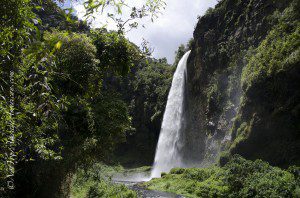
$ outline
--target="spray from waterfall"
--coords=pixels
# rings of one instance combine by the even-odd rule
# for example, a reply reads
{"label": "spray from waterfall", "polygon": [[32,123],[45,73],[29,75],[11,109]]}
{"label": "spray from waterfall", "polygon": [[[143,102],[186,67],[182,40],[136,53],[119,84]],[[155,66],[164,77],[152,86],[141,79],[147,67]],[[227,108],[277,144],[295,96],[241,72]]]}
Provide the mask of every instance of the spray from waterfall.
{"label": "spray from waterfall", "polygon": [[181,151],[184,145],[182,137],[182,134],[184,130],[184,103],[186,71],[187,60],[190,53],[189,50],[182,58],[179,62],[172,81],[172,85],[168,97],[168,99],[164,115],[160,134],[156,151],[155,160],[151,174],[151,178],[156,177],[160,177],[161,172],[167,172],[171,169],[175,167],[185,167],[185,165]]}

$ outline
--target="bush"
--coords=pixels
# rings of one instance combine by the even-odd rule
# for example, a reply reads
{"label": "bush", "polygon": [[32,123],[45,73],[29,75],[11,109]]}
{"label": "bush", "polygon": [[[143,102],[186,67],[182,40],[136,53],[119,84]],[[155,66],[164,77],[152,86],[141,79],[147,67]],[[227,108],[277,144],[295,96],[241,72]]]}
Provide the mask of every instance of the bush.
{"label": "bush", "polygon": [[71,189],[71,197],[78,198],[86,197],[87,198],[101,198],[99,197],[109,198],[113,197],[118,198],[136,198],[137,194],[133,191],[128,188],[124,185],[118,184],[113,183],[105,178],[109,178],[114,173],[121,171],[125,171],[120,167],[112,167],[101,164],[95,164],[91,169],[85,170],[81,169],[77,170],[76,174],[73,178]]}
{"label": "bush", "polygon": [[[176,169],[172,171],[164,177],[147,182],[146,184],[150,189],[167,191],[176,193],[191,197],[297,197],[299,194],[299,181],[296,179],[299,178],[299,167],[291,167],[288,172],[279,168],[270,166],[267,162],[260,160],[253,161],[247,160],[237,155],[235,155],[230,157],[228,163],[224,166],[222,168],[213,166],[214,167],[204,168]],[[181,174],[173,174],[178,170],[180,170]],[[167,182],[168,186],[164,185]]]}
{"label": "bush", "polygon": [[170,174],[180,174],[184,173],[185,169],[183,168],[173,168],[172,170],[171,168]]}
{"label": "bush", "polygon": [[228,152],[222,152],[220,156],[219,163],[220,166],[222,167],[229,162],[230,158],[229,160],[230,156],[230,153]]}
{"label": "bush", "polygon": [[275,167],[270,166],[269,164],[260,160],[252,161],[246,160],[238,156],[234,156],[232,159],[224,168],[227,173],[226,178],[232,192],[236,193],[242,197],[256,196],[261,197],[274,197],[275,195],[281,197],[292,197],[293,192],[296,188],[296,181],[294,176],[288,172]]}
{"label": "bush", "polygon": [[255,54],[249,58],[249,62],[247,66],[243,69],[242,78],[242,88],[246,91],[253,85],[254,85],[267,77],[273,76],[278,73],[284,71],[291,69],[291,67],[295,67],[299,61],[300,57],[299,53],[300,39],[299,41],[300,31],[300,27],[298,17],[296,17],[298,12],[295,7],[291,6],[283,12],[278,25],[274,27],[256,50]]}
{"label": "bush", "polygon": [[197,180],[198,181],[202,181],[208,178],[209,178],[210,175],[214,172],[213,169],[214,168],[208,169],[201,169],[197,168],[193,168],[191,169],[187,169],[184,173],[183,177],[189,179]]}
{"label": "bush", "polygon": [[99,70],[96,66],[99,60],[96,59],[96,48],[93,44],[92,39],[85,34],[72,33],[68,33],[64,31],[55,31],[51,32],[45,32],[45,39],[50,49],[54,49],[56,58],[56,64],[55,72],[60,73],[56,77],[55,82],[53,85],[57,92],[73,95],[83,94],[90,89],[92,84],[94,86],[95,79],[98,79],[100,76]]}

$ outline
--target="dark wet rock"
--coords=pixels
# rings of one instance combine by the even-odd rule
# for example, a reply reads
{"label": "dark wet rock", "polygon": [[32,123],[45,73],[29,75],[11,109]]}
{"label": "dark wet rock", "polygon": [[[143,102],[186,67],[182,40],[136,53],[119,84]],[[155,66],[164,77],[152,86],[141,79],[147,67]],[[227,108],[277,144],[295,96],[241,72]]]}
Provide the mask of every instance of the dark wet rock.
{"label": "dark wet rock", "polygon": [[[263,159],[274,165],[284,167],[292,164],[299,165],[300,161],[300,130],[299,126],[300,120],[299,108],[300,104],[300,86],[299,55],[297,46],[286,54],[282,54],[282,64],[278,67],[284,67],[284,60],[293,60],[286,69],[279,72],[273,70],[271,74],[256,78],[250,82],[242,83],[242,74],[246,67],[250,68],[249,58],[254,56],[258,48],[265,39],[270,37],[270,31],[279,31],[280,19],[285,15],[285,24],[290,26],[281,36],[292,34],[297,25],[292,25],[299,21],[299,14],[291,12],[287,14],[287,8],[297,11],[300,7],[299,2],[291,0],[284,1],[280,0],[255,0],[251,1],[229,0],[224,0],[219,2],[215,9],[200,18],[194,32],[194,41],[187,68],[188,78],[188,88],[187,111],[189,116],[187,126],[189,133],[198,135],[197,142],[202,148],[202,152],[197,155],[204,159],[208,156],[214,155],[214,162],[218,159],[220,151],[240,154],[248,159]],[[265,62],[253,62],[257,65],[265,63],[266,73],[274,68],[274,62],[270,64]],[[270,39],[268,43],[274,42],[273,47],[275,52],[275,44],[279,37],[274,40]],[[212,147],[203,145],[208,143],[219,145]]]}

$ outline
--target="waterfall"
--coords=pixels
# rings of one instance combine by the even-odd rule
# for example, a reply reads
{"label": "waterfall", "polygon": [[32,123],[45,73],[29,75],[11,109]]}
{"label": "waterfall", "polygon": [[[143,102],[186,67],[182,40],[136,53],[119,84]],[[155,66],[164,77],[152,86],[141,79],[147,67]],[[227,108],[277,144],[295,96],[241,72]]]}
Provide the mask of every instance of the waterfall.
{"label": "waterfall", "polygon": [[167,172],[171,169],[175,167],[185,167],[185,164],[183,160],[183,153],[181,152],[184,146],[184,141],[182,137],[184,129],[184,102],[186,73],[186,69],[187,61],[190,51],[189,50],[182,58],[179,62],[172,81],[172,85],[168,97],[168,99],[164,115],[161,129],[157,147],[155,157],[153,168],[151,174],[151,178],[156,177],[160,177],[161,172]]}

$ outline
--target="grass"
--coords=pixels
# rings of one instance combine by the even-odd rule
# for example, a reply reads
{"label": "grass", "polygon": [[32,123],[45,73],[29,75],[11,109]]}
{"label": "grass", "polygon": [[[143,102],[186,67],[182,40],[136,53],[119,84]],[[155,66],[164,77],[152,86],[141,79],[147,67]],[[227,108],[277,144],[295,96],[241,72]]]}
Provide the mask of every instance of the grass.
{"label": "grass", "polygon": [[[131,190],[122,184],[116,184],[111,181],[112,176],[117,173],[123,173],[127,171],[121,166],[109,166],[101,163],[97,163],[91,167],[86,170],[82,169],[78,169],[76,173],[73,178],[71,188],[71,198],[96,198],[100,197],[107,198],[137,198],[137,193]],[[146,169],[142,167],[140,170]]]}
{"label": "grass", "polygon": [[72,186],[71,191],[71,198],[97,198],[101,197],[106,198],[136,198],[137,196],[136,192],[133,191],[129,189],[124,185],[118,184],[114,184],[106,180],[96,181],[92,179],[90,179],[82,183],[76,183]]}
{"label": "grass", "polygon": [[226,165],[222,167],[214,166],[207,168],[172,169],[169,174],[165,174],[162,178],[156,178],[143,184],[143,185],[149,189],[170,192],[182,195],[188,197],[259,197],[300,197],[299,176],[300,168],[296,167],[289,171],[270,166],[269,164],[260,160],[252,161],[246,160],[239,156],[236,155],[231,157]]}
{"label": "grass", "polygon": [[152,166],[151,168],[151,166],[143,166],[141,167],[129,169],[124,169],[123,173],[124,172],[132,172],[136,173],[143,172],[147,172],[151,171]]}

